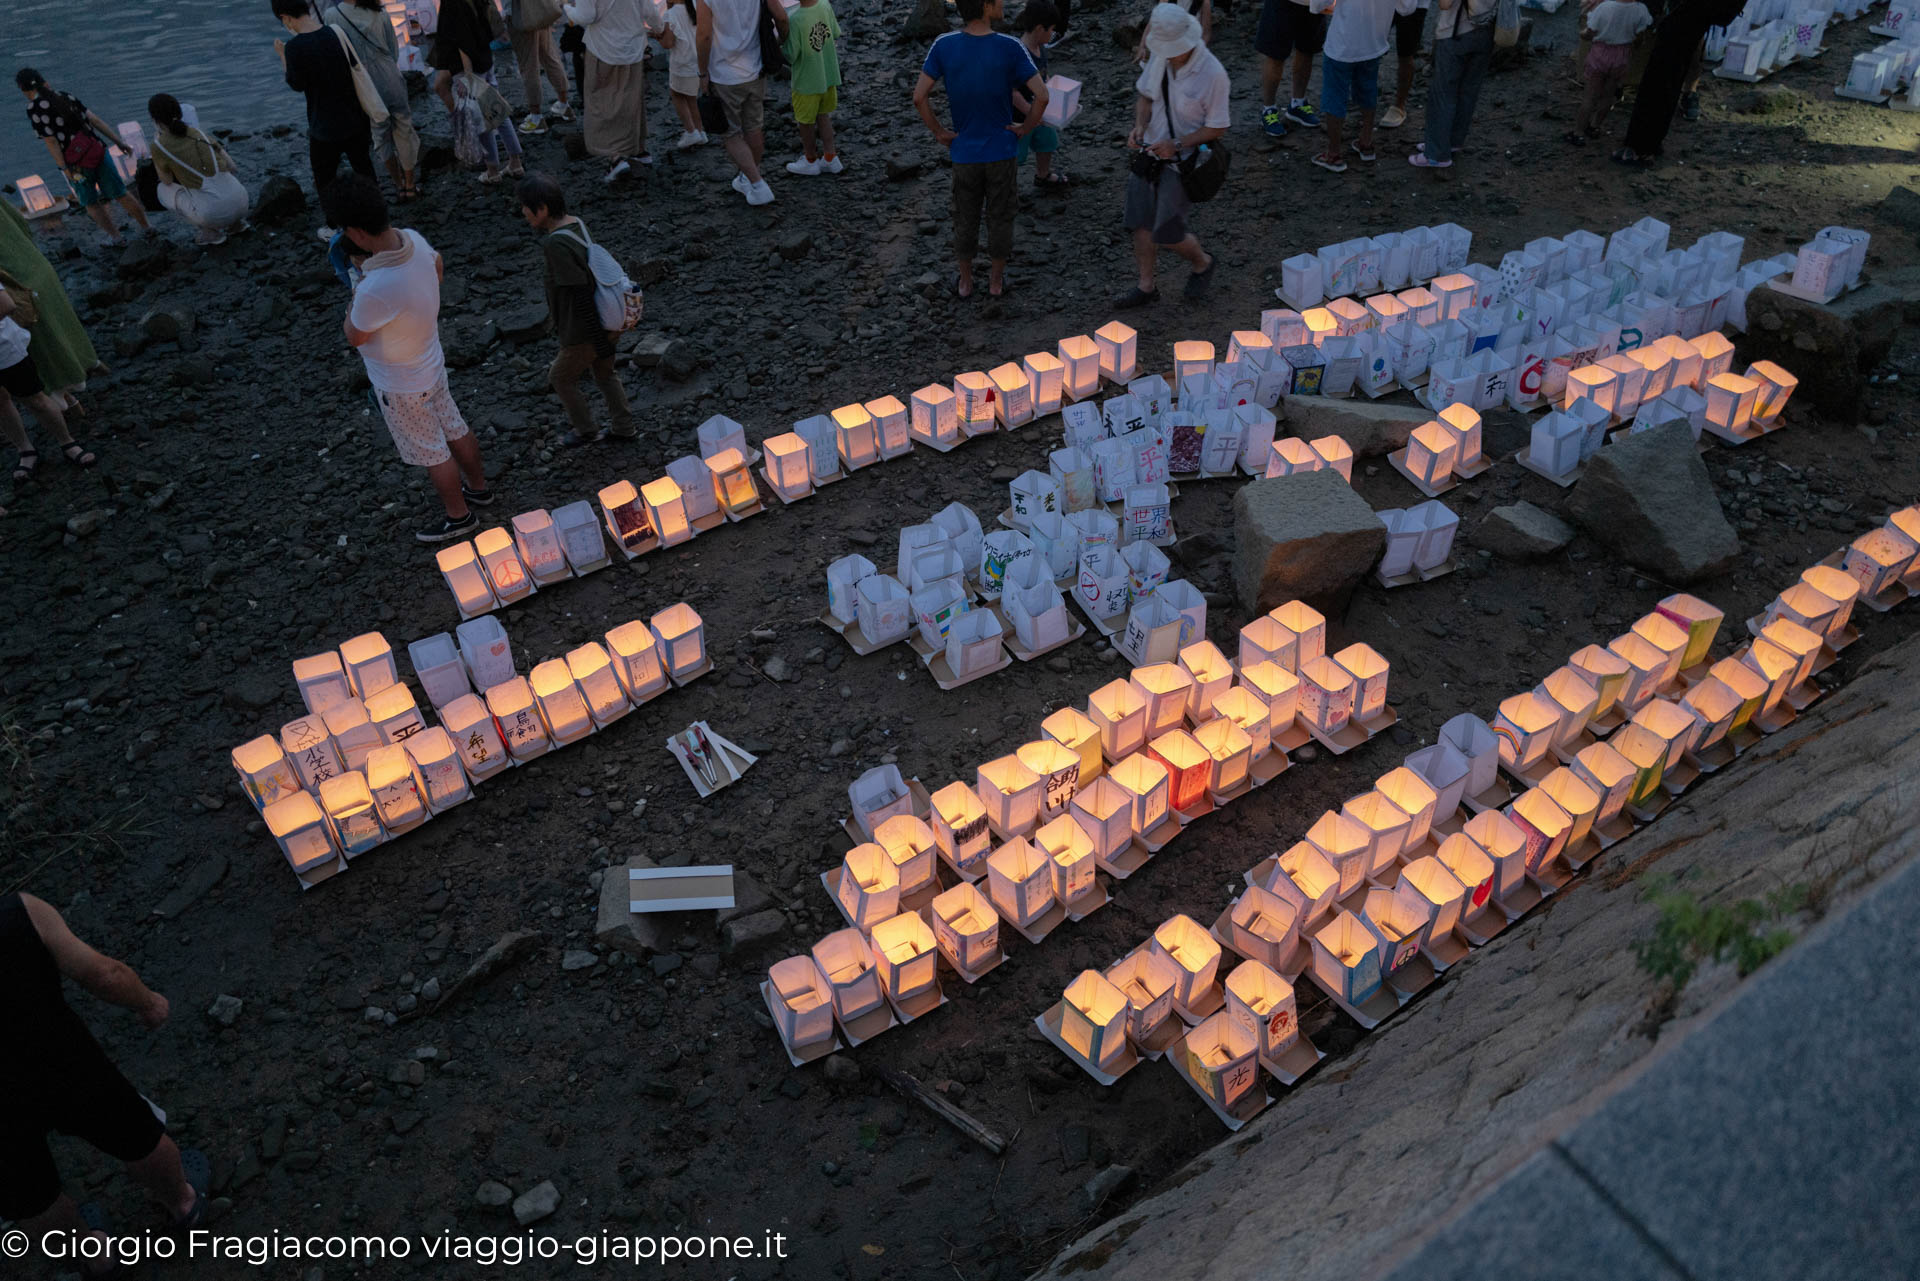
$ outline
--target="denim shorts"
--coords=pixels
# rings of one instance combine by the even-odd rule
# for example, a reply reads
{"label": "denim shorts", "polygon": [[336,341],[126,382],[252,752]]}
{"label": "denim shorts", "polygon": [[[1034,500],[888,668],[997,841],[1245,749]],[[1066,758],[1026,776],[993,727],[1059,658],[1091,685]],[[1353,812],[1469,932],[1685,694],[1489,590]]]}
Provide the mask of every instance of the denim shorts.
{"label": "denim shorts", "polygon": [[1350,104],[1365,112],[1372,112],[1377,105],[1379,58],[1353,63],[1342,62],[1323,55],[1321,61],[1322,92],[1320,110],[1322,114],[1338,119],[1345,119]]}

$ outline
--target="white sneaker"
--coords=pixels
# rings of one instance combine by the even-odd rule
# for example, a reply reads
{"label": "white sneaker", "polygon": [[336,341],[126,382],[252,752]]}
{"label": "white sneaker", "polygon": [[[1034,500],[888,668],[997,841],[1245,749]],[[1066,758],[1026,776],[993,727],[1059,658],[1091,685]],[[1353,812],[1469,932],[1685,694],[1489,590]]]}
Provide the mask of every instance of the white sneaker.
{"label": "white sneaker", "polygon": [[818,176],[822,171],[822,162],[817,160],[809,160],[803,156],[786,164],[785,168],[790,173],[802,176]]}
{"label": "white sneaker", "polygon": [[682,131],[675,144],[675,151],[684,151],[700,145],[705,141],[704,135],[697,132]]}
{"label": "white sneaker", "polygon": [[529,112],[519,123],[518,128],[519,132],[526,135],[535,135],[546,132],[548,127],[546,117],[537,112]]}
{"label": "white sneaker", "polygon": [[775,196],[771,188],[764,180],[751,184],[747,196],[748,204],[754,206],[763,206],[774,202]]}
{"label": "white sneaker", "polygon": [[603,178],[604,183],[611,184],[631,170],[631,162],[624,157],[619,159]]}
{"label": "white sneaker", "polygon": [[820,171],[825,173],[836,174],[843,172],[844,166],[839,157],[836,155],[830,158],[825,158],[820,161]]}
{"label": "white sneaker", "polygon": [[751,185],[742,173],[737,172],[731,183],[732,188],[744,196],[751,199]]}
{"label": "white sneaker", "polygon": [[547,109],[547,115],[556,121],[569,122],[575,119],[575,111],[568,103],[556,102]]}
{"label": "white sneaker", "polygon": [[644,166],[652,166],[654,163],[654,159],[650,152],[631,158],[637,163]]}

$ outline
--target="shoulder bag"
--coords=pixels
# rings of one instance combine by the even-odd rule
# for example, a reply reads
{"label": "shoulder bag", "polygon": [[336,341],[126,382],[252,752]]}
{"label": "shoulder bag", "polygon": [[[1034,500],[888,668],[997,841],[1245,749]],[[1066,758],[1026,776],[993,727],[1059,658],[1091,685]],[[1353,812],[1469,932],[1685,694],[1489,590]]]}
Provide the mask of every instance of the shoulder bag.
{"label": "shoulder bag", "polygon": [[[1217,196],[1225,183],[1230,163],[1230,157],[1222,137],[1195,149],[1193,155],[1178,158],[1176,162],[1179,175],[1188,200],[1195,203],[1209,202]],[[1167,119],[1169,135],[1177,150],[1180,133],[1171,113],[1170,67],[1163,69],[1163,88],[1162,107]]]}
{"label": "shoulder bag", "polygon": [[512,27],[519,32],[535,32],[555,25],[561,15],[562,7],[560,0],[515,0]]}
{"label": "shoulder bag", "polygon": [[329,27],[333,32],[347,61],[357,100],[363,111],[373,125],[380,125],[388,120],[390,113],[364,64],[353,48],[350,38],[337,27]]}

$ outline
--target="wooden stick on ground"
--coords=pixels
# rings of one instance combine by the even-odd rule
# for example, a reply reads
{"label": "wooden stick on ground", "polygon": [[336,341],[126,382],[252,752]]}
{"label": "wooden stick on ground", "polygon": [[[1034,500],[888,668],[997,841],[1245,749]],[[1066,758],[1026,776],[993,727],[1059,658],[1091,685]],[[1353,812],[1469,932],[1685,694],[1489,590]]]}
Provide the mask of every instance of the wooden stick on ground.
{"label": "wooden stick on ground", "polygon": [[875,1069],[883,1081],[903,1095],[918,1102],[997,1156],[1004,1151],[1009,1141],[939,1095],[923,1086],[917,1079],[902,1071],[883,1066]]}

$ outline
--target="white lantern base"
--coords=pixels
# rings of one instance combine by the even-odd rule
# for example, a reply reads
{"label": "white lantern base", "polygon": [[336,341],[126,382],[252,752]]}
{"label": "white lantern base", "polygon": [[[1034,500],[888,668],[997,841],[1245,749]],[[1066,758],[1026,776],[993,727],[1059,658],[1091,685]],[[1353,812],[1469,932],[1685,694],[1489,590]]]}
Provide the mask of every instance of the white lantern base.
{"label": "white lantern base", "polygon": [[668,671],[669,679],[674,687],[681,688],[715,671],[711,658],[704,658],[700,664],[688,670],[678,672]]}
{"label": "white lantern base", "polygon": [[1383,988],[1391,988],[1400,998],[1403,1004],[1437,980],[1437,970],[1423,953],[1416,954],[1383,979]]}
{"label": "white lantern base", "polygon": [[311,889],[345,870],[348,865],[346,859],[336,854],[323,863],[304,871],[294,871],[303,891]]}
{"label": "white lantern base", "polygon": [[825,1040],[797,1048],[790,1043],[781,1025],[780,1013],[775,992],[770,981],[764,979],[760,985],[760,991],[791,1065],[797,1068],[818,1060],[845,1047],[836,1032]]}
{"label": "white lantern base", "polygon": [[[940,955],[950,969],[969,985],[976,983],[987,974],[991,972],[1007,959],[1007,954],[1003,948],[997,950],[992,957],[975,969],[968,969],[942,944],[940,948]],[[936,942],[940,942],[936,933]]]}
{"label": "white lantern base", "polygon": [[1304,1033],[1300,1033],[1276,1055],[1260,1055],[1259,1065],[1283,1085],[1292,1086],[1316,1067],[1325,1057]]}
{"label": "white lantern base", "polygon": [[1094,611],[1077,589],[1077,575],[1076,588],[1066,592],[1069,599],[1105,639],[1112,641],[1123,631],[1127,620],[1127,610],[1123,609],[1111,616],[1103,618]]}
{"label": "white lantern base", "polygon": [[1490,898],[1489,901],[1471,913],[1463,915],[1456,928],[1460,936],[1473,946],[1483,946],[1507,927],[1511,922],[1509,918]]}
{"label": "white lantern base", "polygon": [[1502,809],[1512,801],[1515,792],[1496,774],[1493,783],[1480,793],[1462,798],[1462,804],[1474,815],[1490,810]]}
{"label": "white lantern base", "polygon": [[979,670],[964,677],[956,676],[943,650],[929,659],[923,660],[923,664],[932,675],[937,686],[944,691],[951,691],[981,678],[1004,670],[1012,664],[1013,658],[1003,642],[1000,648],[998,660]]}
{"label": "white lantern base", "polygon": [[1496,894],[1492,901],[1510,922],[1517,920],[1544,901],[1545,895],[1536,884],[1524,876],[1504,897]]}
{"label": "white lantern base", "polygon": [[1548,480],[1561,488],[1569,488],[1579,479],[1583,471],[1583,465],[1577,464],[1564,474],[1557,474],[1549,470],[1542,464],[1534,460],[1531,444],[1514,454],[1514,460],[1522,467]]}
{"label": "white lantern base", "polygon": [[1303,975],[1328,996],[1336,1005],[1364,1029],[1371,1030],[1398,1011],[1404,1000],[1397,991],[1384,982],[1363,1002],[1356,1007],[1321,980],[1314,968],[1309,966]]}
{"label": "white lantern base", "polygon": [[1725,427],[1710,420],[1701,425],[1703,434],[1712,436],[1730,446],[1740,446],[1757,439],[1769,433],[1769,428],[1751,422],[1740,428]]}
{"label": "white lantern base", "polygon": [[836,1009],[835,1015],[836,1021],[850,1048],[856,1047],[899,1025],[893,1008],[884,998],[875,1008],[851,1020],[843,1020]]}
{"label": "white lantern base", "polygon": [[1366,743],[1398,722],[1398,710],[1387,704],[1372,718],[1364,721],[1354,716],[1339,730],[1331,734],[1325,734],[1309,723],[1297,721],[1296,726],[1303,725],[1313,739],[1335,756],[1342,755]]}
{"label": "white lantern base", "polygon": [[1560,764],[1571,766],[1581,751],[1596,744],[1598,740],[1590,730],[1584,729],[1565,744],[1553,746],[1550,750],[1552,755]]}
{"label": "white lantern base", "polygon": [[1023,925],[1003,914],[1002,926],[1011,926],[1030,943],[1037,945],[1069,918],[1066,908],[1056,900],[1051,904],[1047,910],[1028,924]]}
{"label": "white lantern base", "polygon": [[1431,966],[1438,974],[1463,960],[1470,952],[1469,946],[1455,931],[1450,931],[1438,939],[1430,938],[1422,945],[1421,952]]}
{"label": "white lantern base", "polygon": [[[1315,919],[1310,925],[1296,932],[1296,940],[1291,946],[1277,950],[1269,941],[1250,934],[1236,927],[1232,919],[1233,903],[1237,903],[1237,898],[1221,912],[1209,932],[1222,947],[1244,958],[1259,961],[1290,982],[1295,982],[1311,960],[1311,946],[1307,939],[1307,929],[1316,928],[1324,921],[1324,915]],[[1270,870],[1269,865],[1278,861],[1276,856],[1246,874],[1248,886],[1258,885],[1255,873]]]}
{"label": "white lantern base", "polygon": [[991,607],[993,613],[1000,618],[1003,628],[1002,638],[1004,647],[1017,661],[1030,662],[1049,654],[1083,637],[1086,633],[1086,627],[1068,614],[1069,632],[1062,639],[1038,649],[1027,649],[1022,646],[1012,625],[1007,622],[1001,606],[997,603]]}
{"label": "white lantern base", "polygon": [[[932,826],[932,800],[924,785],[915,777],[906,780],[910,804],[909,814]],[[871,833],[863,832],[859,824],[850,816],[841,821],[842,830],[854,845],[871,842],[875,839]]]}
{"label": "white lantern base", "polygon": [[1102,1086],[1111,1086],[1140,1063],[1140,1056],[1130,1042],[1125,1043],[1120,1053],[1103,1070],[1077,1051],[1065,1040],[1062,1031],[1066,1003],[1063,999],[1035,1018],[1034,1025],[1046,1039]]}
{"label": "white lantern base", "polygon": [[1218,977],[1208,987],[1198,995],[1193,1006],[1182,1005],[1178,1000],[1174,1001],[1174,1009],[1177,1016],[1190,1027],[1194,1027],[1224,1007],[1225,1001],[1224,985]]}
{"label": "white lantern base", "polygon": [[1450,557],[1448,561],[1433,569],[1412,569],[1403,574],[1390,577],[1382,575],[1376,566],[1373,575],[1375,581],[1384,588],[1393,589],[1427,582],[1452,573],[1461,566],[1462,560],[1457,557]]}
{"label": "white lantern base", "polygon": [[[1104,871],[1117,880],[1125,880],[1146,865],[1158,848],[1149,849],[1136,837],[1130,844],[1111,858],[1096,856],[1096,863],[1100,870]],[[1175,835],[1179,829],[1176,821],[1173,825]]]}
{"label": "white lantern base", "polygon": [[1637,829],[1631,817],[1623,810],[1603,823],[1596,823],[1592,830],[1599,847],[1603,851],[1629,836]]}
{"label": "white lantern base", "polygon": [[1093,880],[1089,889],[1076,899],[1063,905],[1068,920],[1076,923],[1085,919],[1094,912],[1107,905],[1111,900],[1106,884],[1096,876]]}
{"label": "white lantern base", "polygon": [[1170,1013],[1143,1041],[1134,1041],[1133,1045],[1141,1056],[1151,1061],[1157,1061],[1182,1040],[1188,1030],[1185,1022]]}
{"label": "white lantern base", "polygon": [[947,1003],[947,999],[940,987],[936,976],[935,982],[923,991],[897,1000],[891,993],[887,993],[887,999],[900,1023],[905,1025]]}
{"label": "white lantern base", "polygon": [[913,635],[915,631],[911,628],[891,640],[876,642],[865,634],[857,618],[846,622],[836,619],[829,610],[823,610],[817,621],[846,640],[858,656],[867,656]]}
{"label": "white lantern base", "polygon": [[1526,876],[1540,891],[1543,897],[1550,897],[1566,887],[1575,874],[1575,868],[1566,862],[1563,856],[1557,856],[1538,869],[1526,872]]}
{"label": "white lantern base", "polygon": [[1559,766],[1551,752],[1544,754],[1541,759],[1524,768],[1507,759],[1503,751],[1499,756],[1499,769],[1520,784],[1522,789],[1538,787]]}
{"label": "white lantern base", "polygon": [[1435,498],[1457,487],[1458,479],[1454,472],[1450,471],[1445,483],[1438,485],[1431,485],[1410,470],[1406,462],[1408,449],[1404,447],[1389,454],[1388,459],[1391,466],[1410,484],[1428,498]]}
{"label": "white lantern base", "polygon": [[1274,1101],[1273,1097],[1267,1093],[1256,1068],[1254,1084],[1230,1107],[1224,1107],[1194,1081],[1186,1068],[1183,1054],[1174,1054],[1170,1060],[1177,1074],[1207,1105],[1214,1114],[1230,1132],[1237,1132]]}
{"label": "white lantern base", "polygon": [[1702,772],[1699,767],[1688,758],[1683,758],[1678,764],[1667,767],[1663,773],[1660,786],[1671,796],[1678,797],[1700,778]]}

